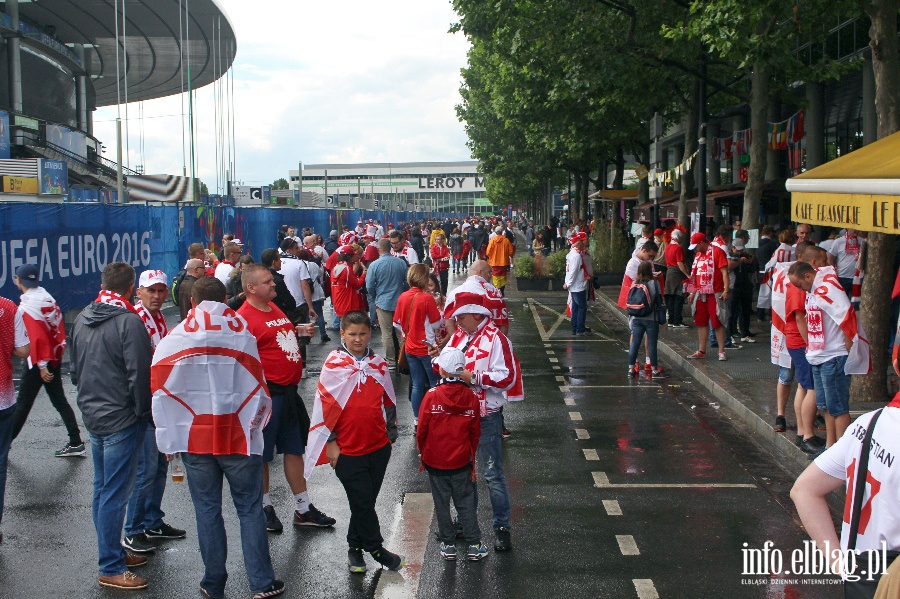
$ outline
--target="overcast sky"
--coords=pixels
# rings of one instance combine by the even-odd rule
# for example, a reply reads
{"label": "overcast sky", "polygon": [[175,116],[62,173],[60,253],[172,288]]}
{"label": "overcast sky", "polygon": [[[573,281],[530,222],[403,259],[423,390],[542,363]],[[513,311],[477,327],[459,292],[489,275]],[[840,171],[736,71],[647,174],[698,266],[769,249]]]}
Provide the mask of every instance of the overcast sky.
{"label": "overcast sky", "polygon": [[[465,132],[453,108],[459,102],[460,70],[465,64],[467,44],[463,35],[447,33],[456,18],[449,0],[392,0],[384,3],[367,0],[330,0],[323,2],[288,0],[219,0],[236,31],[238,50],[234,68],[236,160],[236,179],[248,183],[271,183],[299,163],[469,160]],[[129,105],[130,167],[144,164],[146,173],[181,174],[183,165],[181,139],[181,97],[177,96],[143,103],[144,154],[140,150],[140,125],[138,104]],[[196,113],[199,131],[197,141],[198,175],[215,193],[216,179],[212,85],[199,90]],[[108,148],[106,156],[115,160],[115,106],[95,111],[95,134]]]}

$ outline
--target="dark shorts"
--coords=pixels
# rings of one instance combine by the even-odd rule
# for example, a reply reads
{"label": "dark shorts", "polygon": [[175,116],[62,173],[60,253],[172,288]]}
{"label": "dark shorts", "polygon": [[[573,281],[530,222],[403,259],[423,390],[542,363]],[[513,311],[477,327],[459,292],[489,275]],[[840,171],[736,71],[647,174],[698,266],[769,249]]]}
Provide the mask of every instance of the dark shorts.
{"label": "dark shorts", "polygon": [[796,380],[803,389],[808,391],[814,389],[811,366],[807,360],[806,355],[805,348],[792,349],[788,348],[788,351],[791,357],[795,371]]}
{"label": "dark shorts", "polygon": [[301,455],[305,453],[305,436],[301,428],[300,418],[289,424],[284,419],[284,395],[272,394],[272,408],[270,420],[263,431],[264,442],[263,461],[267,463],[273,461],[275,453],[284,454]]}

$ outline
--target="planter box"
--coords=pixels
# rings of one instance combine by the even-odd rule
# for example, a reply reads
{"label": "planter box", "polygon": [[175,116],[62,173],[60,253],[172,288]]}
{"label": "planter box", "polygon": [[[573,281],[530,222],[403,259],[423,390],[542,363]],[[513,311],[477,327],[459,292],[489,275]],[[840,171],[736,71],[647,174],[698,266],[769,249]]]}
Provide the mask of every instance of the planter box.
{"label": "planter box", "polygon": [[535,278],[516,277],[517,290],[522,291],[550,291],[553,279],[545,277]]}
{"label": "planter box", "polygon": [[595,273],[594,278],[600,286],[621,285],[624,275],[624,271],[620,272],[613,272]]}

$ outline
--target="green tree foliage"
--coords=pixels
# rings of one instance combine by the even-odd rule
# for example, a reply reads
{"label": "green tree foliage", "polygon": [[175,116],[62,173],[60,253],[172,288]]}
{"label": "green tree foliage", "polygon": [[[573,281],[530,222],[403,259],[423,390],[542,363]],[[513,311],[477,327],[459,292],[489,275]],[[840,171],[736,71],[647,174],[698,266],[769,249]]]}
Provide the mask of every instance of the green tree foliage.
{"label": "green tree foliage", "polygon": [[288,181],[284,178],[279,178],[272,182],[270,186],[270,190],[285,190],[289,189]]}

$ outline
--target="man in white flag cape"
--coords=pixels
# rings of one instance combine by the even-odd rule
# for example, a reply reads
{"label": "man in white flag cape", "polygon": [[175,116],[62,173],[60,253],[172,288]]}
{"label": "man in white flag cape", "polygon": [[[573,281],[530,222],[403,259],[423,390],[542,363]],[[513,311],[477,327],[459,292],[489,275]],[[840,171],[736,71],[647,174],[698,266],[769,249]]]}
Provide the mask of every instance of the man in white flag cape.
{"label": "man in white flag cape", "polygon": [[351,514],[347,534],[348,548],[348,565],[350,573],[365,573],[366,565],[363,552],[369,552],[374,560],[386,568],[396,571],[404,566],[406,560],[383,547],[383,539],[375,506],[391,454],[392,445],[397,437],[396,398],[386,359],[371,352],[368,346],[373,331],[368,313],[359,310],[347,312],[341,319],[341,348],[331,352],[326,359],[319,378],[305,454],[305,477],[310,478],[316,465],[330,463],[346,492]]}
{"label": "man in white flag cape", "polygon": [[221,509],[223,477],[227,479],[240,524],[242,550],[251,592],[254,596],[274,596],[283,592],[284,584],[275,578],[268,547],[265,515],[262,508],[262,474],[263,430],[270,417],[271,404],[254,336],[248,332],[246,320],[225,305],[225,286],[215,277],[205,277],[195,282],[191,291],[192,309],[181,323],[160,342],[155,351],[151,368],[152,409],[158,448],[169,456],[181,452],[196,513],[199,547],[206,571],[199,586],[208,597],[223,597],[227,575],[226,567],[227,541]]}
{"label": "man in white flag cape", "polygon": [[[850,423],[849,404],[850,374],[867,374],[871,368],[868,344],[849,299],[833,267],[822,267],[817,270],[808,264],[799,261],[788,270],[791,283],[806,291],[807,358],[812,368],[814,385],[818,403],[825,403],[828,415],[834,422],[834,438],[840,438]],[[833,437],[829,435],[828,444],[833,444]]]}

